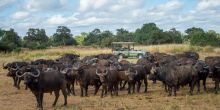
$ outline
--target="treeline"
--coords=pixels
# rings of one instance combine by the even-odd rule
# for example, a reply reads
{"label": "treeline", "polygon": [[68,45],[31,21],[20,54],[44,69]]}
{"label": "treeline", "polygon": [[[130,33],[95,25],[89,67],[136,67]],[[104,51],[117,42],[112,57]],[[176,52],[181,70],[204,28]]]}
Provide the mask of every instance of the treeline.
{"label": "treeline", "polygon": [[168,31],[164,31],[158,27],[155,23],[148,23],[139,28],[134,31],[136,32],[129,32],[128,30],[121,28],[122,29],[117,29],[115,35],[111,31],[105,30],[107,31],[102,31],[99,29],[95,29],[88,33],[84,32],[79,35],[75,36],[71,35],[71,30],[65,26],[58,26],[55,33],[50,37],[46,35],[45,29],[32,28],[28,29],[26,36],[20,36],[12,29],[8,30],[4,30],[0,29],[0,51],[18,51],[22,48],[37,49],[44,49],[48,47],[55,46],[79,45],[92,46],[107,47],[111,46],[111,43],[116,41],[124,42],[128,41],[131,42],[135,42],[139,44],[146,45],[160,44],[177,43],[190,43],[191,45],[208,46],[206,45],[215,46],[220,46],[220,34],[212,30],[207,31],[207,32],[200,28],[193,27],[185,30],[184,34],[174,28],[173,28]]}

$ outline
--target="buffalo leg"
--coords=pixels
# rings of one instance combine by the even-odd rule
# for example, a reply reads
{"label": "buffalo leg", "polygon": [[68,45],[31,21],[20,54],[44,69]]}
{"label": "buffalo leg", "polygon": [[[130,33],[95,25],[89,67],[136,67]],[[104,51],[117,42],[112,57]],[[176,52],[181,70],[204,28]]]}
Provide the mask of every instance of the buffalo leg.
{"label": "buffalo leg", "polygon": [[131,84],[132,86],[131,82],[128,82],[128,94],[131,94]]}
{"label": "buffalo leg", "polygon": [[165,92],[168,92],[168,88],[166,84],[164,82],[163,84],[165,88]]}
{"label": "buffalo leg", "polygon": [[168,92],[169,92],[168,96],[171,96],[172,94],[172,87],[170,86],[168,86]]}
{"label": "buffalo leg", "polygon": [[194,81],[190,83],[190,95],[193,95],[193,91],[195,83]]}
{"label": "buffalo leg", "polygon": [[43,108],[43,97],[44,93],[42,91],[40,94],[40,108]]}
{"label": "buffalo leg", "polygon": [[67,104],[67,92],[65,88],[63,88],[62,91],[62,93],[64,97],[64,106],[68,105]]}
{"label": "buffalo leg", "polygon": [[28,90],[28,87],[26,83],[25,86],[25,90]]}
{"label": "buffalo leg", "polygon": [[69,96],[71,92],[70,85],[70,84],[66,84],[67,92],[67,93]]}
{"label": "buffalo leg", "polygon": [[198,87],[197,91],[199,94],[200,90],[200,79],[197,83],[197,87]]}
{"label": "buffalo leg", "polygon": [[81,84],[80,88],[81,90],[81,97],[83,97],[84,93],[83,94],[84,90],[84,88]]}
{"label": "buffalo leg", "polygon": [[122,80],[120,83],[120,90],[122,90],[126,87],[124,86],[129,82],[125,81],[123,82]]}
{"label": "buffalo leg", "polygon": [[133,82],[132,85],[133,89],[132,93],[135,93],[135,84],[137,83]]}
{"label": "buffalo leg", "polygon": [[59,97],[59,91],[55,91],[54,94],[55,92],[55,99],[53,105],[54,106],[55,106]]}
{"label": "buffalo leg", "polygon": [[95,85],[95,89],[94,96],[96,95],[101,85],[101,83],[100,85],[99,83]]}
{"label": "buffalo leg", "polygon": [[148,87],[147,89],[148,85],[147,79],[144,79],[145,89],[144,93],[145,92],[146,94]]}
{"label": "buffalo leg", "polygon": [[218,93],[219,85],[219,81],[217,81],[219,80],[215,81],[215,93],[217,94]]}
{"label": "buffalo leg", "polygon": [[72,94],[75,95],[75,89],[74,85],[75,79],[72,83],[72,89],[71,87],[72,91]]}
{"label": "buffalo leg", "polygon": [[137,91],[139,94],[140,91],[141,81],[137,81]]}
{"label": "buffalo leg", "polygon": [[101,98],[103,98],[104,94],[104,92],[105,94],[107,90],[107,86],[106,85],[102,85],[102,89]]}
{"label": "buffalo leg", "polygon": [[174,96],[176,96],[177,86],[174,86],[174,90],[173,88],[174,92]]}
{"label": "buffalo leg", "polygon": [[17,79],[17,86],[16,86],[19,90],[20,88],[20,83],[21,81],[18,77]]}
{"label": "buffalo leg", "polygon": [[87,98],[88,94],[88,85],[86,85],[84,89],[85,91],[85,95]]}
{"label": "buffalo leg", "polygon": [[116,84],[114,85],[115,91],[115,95],[118,96],[118,84]]}
{"label": "buffalo leg", "polygon": [[16,85],[16,78],[17,77],[13,76],[14,85],[12,86],[16,87],[17,83]]}
{"label": "buffalo leg", "polygon": [[203,83],[204,91],[206,91],[206,79],[207,78],[203,79]]}
{"label": "buffalo leg", "polygon": [[112,84],[111,83],[109,87],[110,91],[111,97],[113,96],[114,89]]}
{"label": "buffalo leg", "polygon": [[38,94],[40,93],[34,93],[37,103],[37,107],[40,107],[39,95]]}

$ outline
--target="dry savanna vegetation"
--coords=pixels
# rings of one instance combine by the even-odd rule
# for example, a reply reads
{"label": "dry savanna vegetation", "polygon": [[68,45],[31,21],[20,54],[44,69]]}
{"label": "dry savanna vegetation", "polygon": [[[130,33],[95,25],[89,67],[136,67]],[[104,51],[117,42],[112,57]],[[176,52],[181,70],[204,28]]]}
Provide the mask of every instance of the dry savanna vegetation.
{"label": "dry savanna vegetation", "polygon": [[[205,93],[202,89],[200,93],[194,92],[194,96],[190,96],[188,92],[188,87],[186,86],[182,88],[177,92],[177,96],[168,97],[166,92],[164,90],[163,85],[159,82],[153,85],[152,81],[148,81],[149,83],[148,88],[149,88],[147,93],[143,93],[143,87],[142,88],[142,93],[138,93],[130,95],[128,95],[126,90],[120,91],[118,97],[114,97],[108,96],[100,99],[100,90],[97,96],[93,96],[94,87],[89,86],[89,97],[80,97],[79,85],[76,86],[76,96],[68,96],[68,105],[65,107],[62,106],[63,102],[63,97],[61,94],[56,107],[52,107],[54,96],[50,94],[45,94],[44,101],[44,109],[49,110],[57,109],[58,110],[220,110],[220,95],[213,92],[214,84],[210,78],[207,82],[208,89]],[[58,47],[54,48],[50,48],[45,50],[23,50],[19,53],[12,53],[0,54],[0,110],[32,110],[36,109],[36,101],[34,96],[29,90],[25,90],[22,83],[20,91],[13,87],[12,78],[7,77],[6,74],[7,71],[2,69],[2,64],[14,61],[20,61],[24,60],[27,61],[39,59],[41,58],[46,59],[53,59],[57,58],[61,55],[67,53],[75,53],[80,54],[81,57],[103,53],[111,53],[111,49],[105,48],[79,47]],[[220,54],[220,48],[209,47],[211,46],[205,47],[192,46],[185,44],[169,44],[164,45],[142,46],[137,46],[136,49],[140,49],[145,50],[151,52],[164,52],[172,54],[175,53],[179,53],[185,51],[195,51],[199,53],[202,59],[207,56],[215,56]],[[127,59],[135,64],[136,59]]]}

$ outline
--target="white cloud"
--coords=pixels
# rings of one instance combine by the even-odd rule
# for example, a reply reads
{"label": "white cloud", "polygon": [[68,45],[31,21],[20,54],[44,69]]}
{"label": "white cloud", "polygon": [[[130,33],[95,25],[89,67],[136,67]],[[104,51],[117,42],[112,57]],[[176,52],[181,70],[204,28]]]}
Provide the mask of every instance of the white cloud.
{"label": "white cloud", "polygon": [[88,11],[92,9],[98,9],[102,7],[108,3],[108,0],[80,0],[80,4],[79,9],[81,11]]}
{"label": "white cloud", "polygon": [[67,19],[60,15],[56,15],[52,16],[52,17],[48,19],[48,23],[53,25],[53,24],[57,25],[55,24],[63,24],[67,22]]}
{"label": "white cloud", "polygon": [[67,1],[65,0],[28,0],[25,4],[25,8],[28,10],[33,11],[48,10],[54,10],[63,8],[67,3]]}
{"label": "white cloud", "polygon": [[29,13],[24,11],[17,11],[19,12],[15,12],[12,16],[13,19],[21,19],[25,18],[29,16]]}
{"label": "white cloud", "polygon": [[68,23],[72,23],[78,20],[79,19],[75,18],[75,15],[77,14],[73,14],[73,16],[65,17],[59,14],[57,15],[55,15],[47,19],[47,23],[51,25],[67,25]]}
{"label": "white cloud", "polygon": [[150,11],[153,11],[155,13],[166,12],[173,11],[181,8],[182,7],[182,3],[180,1],[176,0],[171,0],[173,1],[170,1],[164,4],[159,5],[155,7]]}
{"label": "white cloud", "polygon": [[200,0],[200,1],[197,6],[196,9],[200,11],[206,10],[213,9],[219,6],[220,6],[220,0]]}
{"label": "white cloud", "polygon": [[75,23],[74,21],[74,24],[81,25],[87,25],[98,24],[107,23],[111,23],[109,22],[113,19],[107,18],[99,18],[95,17],[92,17],[88,18],[76,21]]}
{"label": "white cloud", "polygon": [[3,8],[8,5],[14,2],[16,0],[1,0],[0,3],[0,9]]}

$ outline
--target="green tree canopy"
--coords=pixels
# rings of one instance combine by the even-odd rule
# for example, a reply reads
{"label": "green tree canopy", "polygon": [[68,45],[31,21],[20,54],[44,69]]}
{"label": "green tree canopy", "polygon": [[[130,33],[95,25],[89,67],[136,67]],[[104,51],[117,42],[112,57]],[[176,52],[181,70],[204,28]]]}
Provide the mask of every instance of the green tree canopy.
{"label": "green tree canopy", "polygon": [[[156,35],[160,35],[162,31],[162,30],[157,27],[155,23],[146,23],[148,24],[144,24],[141,28],[136,30],[135,33],[135,41],[141,44],[147,44],[151,43],[150,44],[154,42],[153,37]],[[156,36],[157,38],[161,36]]]}
{"label": "green tree canopy", "polygon": [[130,42],[134,40],[133,34],[131,33],[127,30],[123,28],[119,29],[116,29],[117,32],[116,33],[115,38],[116,36],[116,41],[125,42],[129,42],[130,40]]}
{"label": "green tree canopy", "polygon": [[83,45],[84,43],[85,38],[89,35],[87,34],[89,33],[83,32],[79,35],[75,36],[75,39],[78,45]]}
{"label": "green tree canopy", "polygon": [[52,37],[53,45],[57,46],[60,45],[64,45],[62,46],[67,45],[76,45],[77,44],[75,40],[76,39],[73,39],[71,32],[71,31],[68,27],[64,26],[58,26],[57,31],[56,29],[56,33],[54,33]]}
{"label": "green tree canopy", "polygon": [[26,34],[26,36],[24,38],[24,44],[23,42],[24,47],[27,47],[31,49],[42,49],[47,47],[48,45],[49,38],[46,34],[45,30],[44,29],[40,29],[36,28],[37,29],[33,28],[30,28]]}
{"label": "green tree canopy", "polygon": [[6,51],[4,52],[8,51],[11,51],[20,47],[21,47],[21,39],[18,35],[14,30],[15,29],[11,29],[8,31],[0,30],[1,37],[0,38],[0,51]]}

